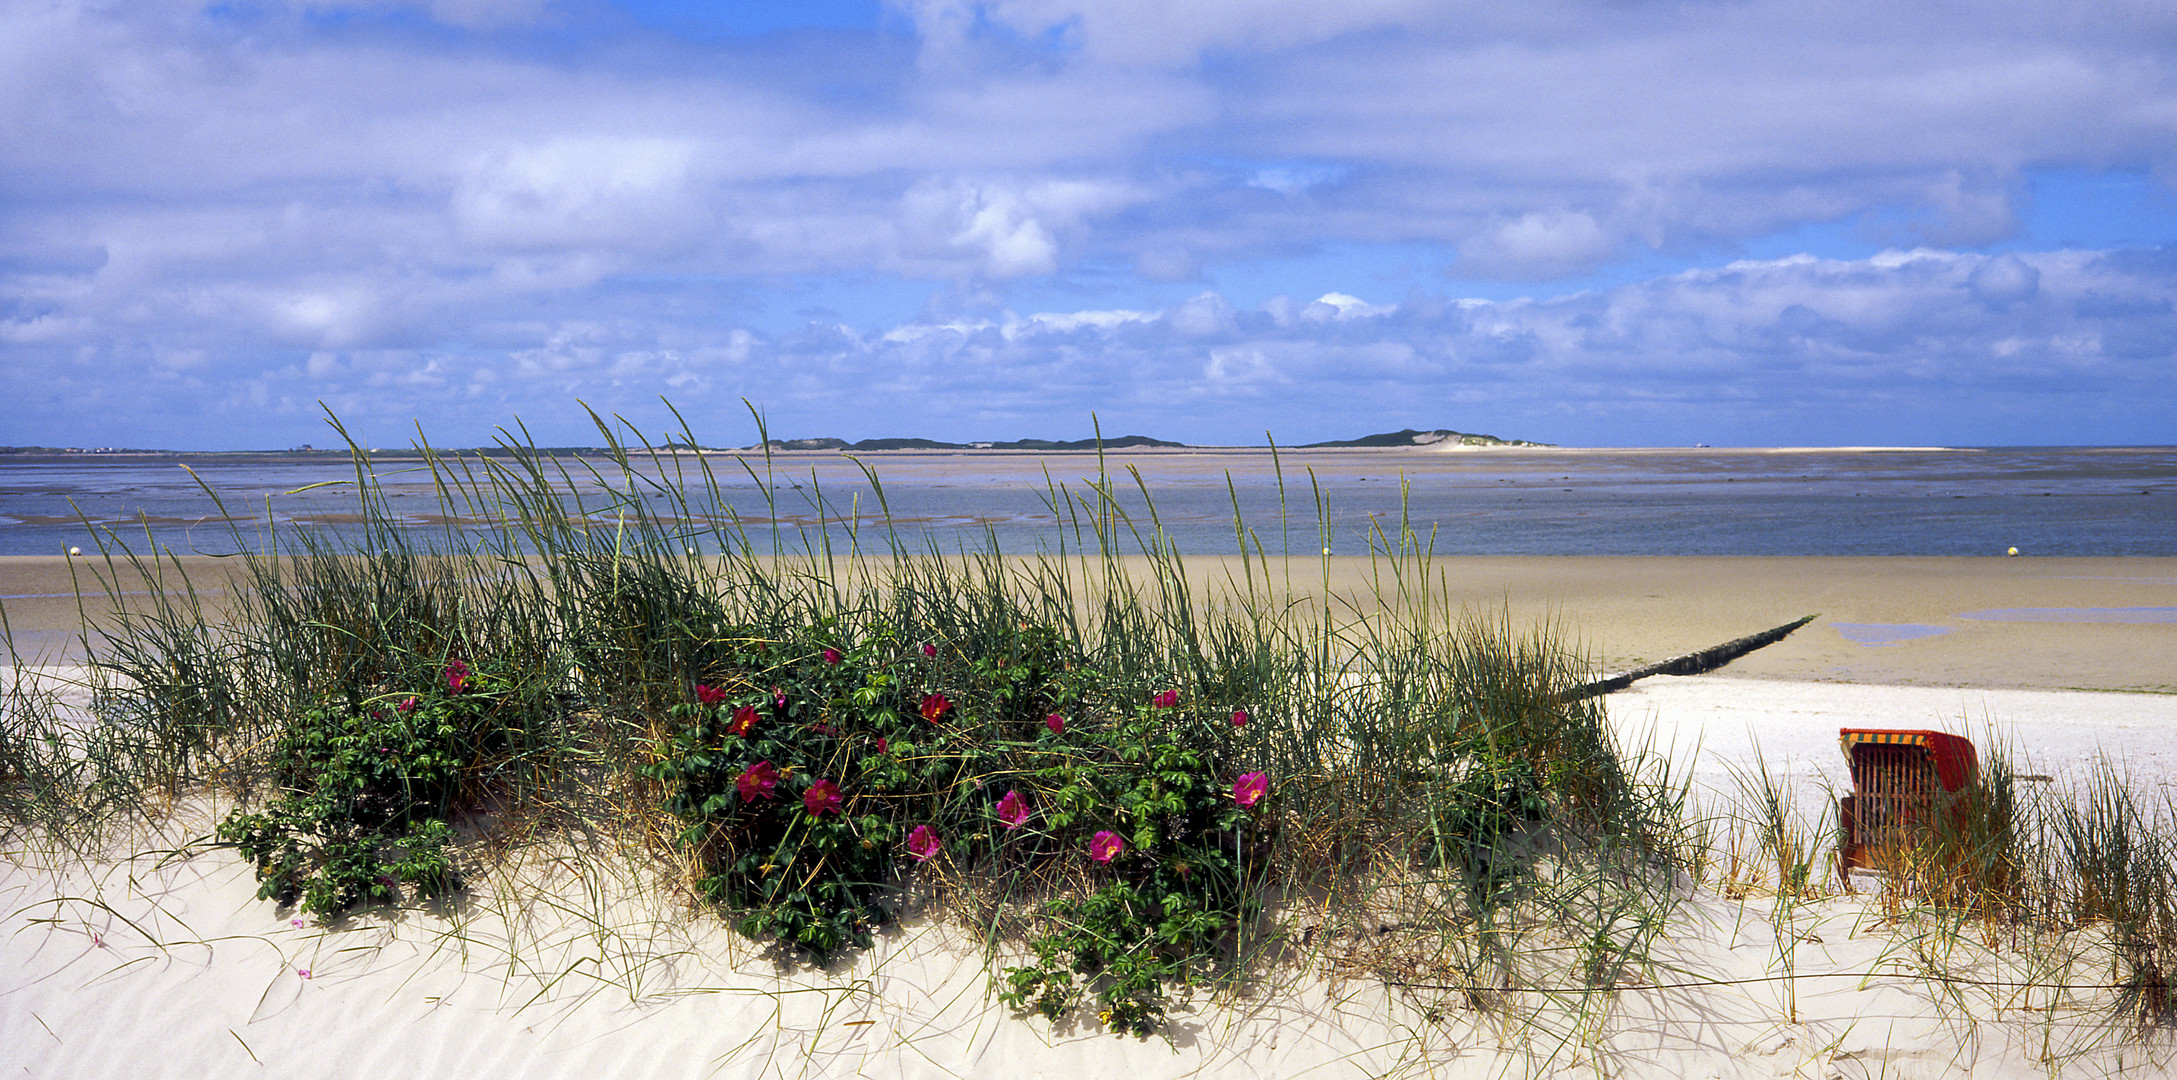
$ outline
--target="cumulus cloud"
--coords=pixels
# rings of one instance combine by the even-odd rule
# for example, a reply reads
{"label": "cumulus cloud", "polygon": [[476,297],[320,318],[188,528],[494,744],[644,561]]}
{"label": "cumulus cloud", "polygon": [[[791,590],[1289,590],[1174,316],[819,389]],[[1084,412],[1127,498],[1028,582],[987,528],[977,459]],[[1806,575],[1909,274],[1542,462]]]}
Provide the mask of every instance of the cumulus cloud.
{"label": "cumulus cloud", "polygon": [[1233,334],[1238,328],[1238,313],[1225,298],[1215,292],[1204,292],[1163,312],[1163,319],[1172,331],[1184,338],[1197,339]]}
{"label": "cumulus cloud", "polygon": [[1466,277],[1542,280],[1584,270],[1609,257],[1618,244],[1589,213],[1560,210],[1529,212],[1491,226],[1461,246],[1454,270]]}
{"label": "cumulus cloud", "polygon": [[[1844,414],[1861,417],[1863,438],[1940,441],[1979,422],[1973,411],[2000,405],[2015,418],[2063,413],[2117,391],[2125,399],[2076,439],[2126,428],[2148,434],[2177,400],[2167,375],[2177,359],[2177,321],[2167,303],[2177,268],[2137,266],[2137,257],[2074,252],[1998,259],[1910,249],[1859,261],[1794,257],[1681,273],[1607,290],[1539,300],[1454,302],[1422,295],[1386,305],[1335,292],[1309,304],[1240,311],[1212,293],[1160,313],[1104,312],[953,324],[848,343],[843,363],[894,374],[897,390],[925,403],[972,398],[974,385],[996,377],[1023,418],[1064,412],[1067,401],[1092,400],[1107,418],[1170,416],[1167,405],[1183,401],[1199,416],[1237,418],[1204,438],[1246,439],[1266,423],[1313,437],[1366,428],[1374,417],[1443,410],[1498,418],[1531,436],[1570,442],[1676,442],[1684,431],[1755,444],[1807,438]],[[1986,304],[2000,289],[2007,308],[1992,318]],[[1066,387],[1038,399],[1031,388],[1045,381]],[[850,394],[824,406],[852,416]]]}
{"label": "cumulus cloud", "polygon": [[1241,309],[1212,291],[1160,310],[1090,308],[909,322],[872,332],[826,322],[775,335],[702,323],[618,317],[540,319],[530,346],[499,350],[317,348],[212,367],[204,350],[105,348],[86,335],[78,355],[64,339],[36,347],[54,371],[10,365],[0,388],[33,411],[88,386],[107,407],[165,417],[157,402],[188,391],[200,404],[161,423],[309,421],[320,398],[399,435],[406,417],[479,435],[516,414],[565,440],[584,438],[573,400],[641,418],[663,392],[699,421],[699,435],[733,442],[741,397],[763,403],[778,430],[842,436],[1010,437],[1073,430],[1093,410],[1111,424],[1199,442],[1253,442],[1266,427],[1293,441],[1344,436],[1396,423],[1460,426],[1572,444],[1967,442],[1996,415],[2076,441],[2152,441],[2177,411],[2177,255],[2165,250],[1982,256],[1915,248],[1854,261],[1802,256],[1681,272],[1605,290],[1509,301],[1460,300],[1419,293],[1388,303],[1343,293]]}
{"label": "cumulus cloud", "polygon": [[2015,254],[2006,254],[1982,261],[1967,277],[1968,289],[1974,297],[1990,307],[1998,308],[2033,299],[2039,288],[2040,272]]}
{"label": "cumulus cloud", "polygon": [[[31,414],[79,425],[130,412],[173,417],[174,442],[201,416],[309,417],[319,396],[371,410],[527,411],[570,395],[752,394],[856,416],[837,388],[960,399],[962,417],[1308,395],[1355,410],[1422,400],[1402,379],[1460,401],[1503,388],[1544,418],[1572,416],[1591,389],[1633,378],[1656,410],[1706,394],[1677,380],[1717,379],[1720,410],[1767,392],[1801,402],[1824,386],[2006,394],[2036,366],[2131,394],[2168,339],[2166,255],[1957,252],[2012,236],[2029,169],[2126,167],[2177,176],[2177,11],[2145,3],[2080,9],[2012,0],[1945,6],[1755,0],[1727,5],[1295,0],[900,0],[885,27],[726,41],[681,40],[606,19],[594,0],[304,0],[252,4],[0,0],[0,367],[19,408],[0,441],[25,441]],[[1266,304],[1195,292],[1228,269],[1342,246],[1394,245],[1462,278],[1542,283],[1524,303],[1375,295],[1365,275],[1327,273]],[[1810,224],[1851,226],[1906,253],[1870,260],[1749,263],[1568,297],[1547,283],[1635,256],[1719,257]],[[915,300],[786,331],[781,296],[866,286],[874,293],[961,296],[927,324],[904,321]]]}
{"label": "cumulus cloud", "polygon": [[[2177,32],[2177,16],[2153,9],[2065,15],[2019,0],[1962,8],[1853,3],[1815,19],[1787,0],[1623,12],[1603,3],[1442,5],[1396,0],[1331,5],[1275,0],[1181,5],[1032,0],[907,3],[908,43],[877,32],[736,48],[601,40],[593,50],[537,50],[523,33],[585,11],[584,2],[449,0],[280,6],[6,1],[0,4],[0,125],[12,216],[72,214],[78,240],[95,243],[130,215],[242,214],[260,232],[282,214],[376,213],[411,266],[461,266],[522,246],[584,247],[594,265],[670,257],[706,271],[770,273],[896,272],[942,279],[1043,277],[1092,257],[1134,262],[1152,280],[1188,280],[1203,259],[1273,251],[1297,239],[1444,243],[1466,272],[1531,281],[1579,271],[1642,248],[1715,249],[1811,221],[1871,214],[1884,243],[1982,244],[2010,233],[2022,165],[2122,161],[2177,170],[2177,79],[2158,42]],[[277,16],[284,11],[419,11],[467,33],[426,39]],[[914,54],[946,50],[946,64],[917,64]]]}
{"label": "cumulus cloud", "polygon": [[672,243],[703,227],[701,208],[689,190],[689,168],[694,149],[687,141],[652,137],[561,137],[536,145],[499,150],[472,161],[454,190],[449,207],[463,235],[488,249],[595,245],[618,251],[643,251],[661,242]]}
{"label": "cumulus cloud", "polygon": [[903,201],[906,231],[911,241],[905,255],[930,259],[940,266],[949,258],[965,255],[970,261],[965,273],[996,282],[1049,274],[1058,269],[1063,241],[1078,238],[1086,219],[1134,199],[1124,185],[1084,180],[1047,180],[1033,183],[981,182],[955,178],[927,181],[906,193]]}

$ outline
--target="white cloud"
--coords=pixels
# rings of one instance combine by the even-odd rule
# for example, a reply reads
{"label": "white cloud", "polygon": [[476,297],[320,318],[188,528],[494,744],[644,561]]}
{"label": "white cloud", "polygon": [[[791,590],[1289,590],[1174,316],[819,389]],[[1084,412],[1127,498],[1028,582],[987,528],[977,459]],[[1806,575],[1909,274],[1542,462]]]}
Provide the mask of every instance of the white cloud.
{"label": "white cloud", "polygon": [[688,189],[693,147],[685,140],[648,137],[567,137],[481,155],[469,166],[451,198],[451,209],[464,235],[487,248],[565,247],[575,245],[608,245],[619,251],[678,246],[703,225],[703,215]]}
{"label": "white cloud", "polygon": [[1316,322],[1362,318],[1385,313],[1396,309],[1390,306],[1373,305],[1357,297],[1342,293],[1333,292],[1325,294],[1301,310],[1300,318]]}
{"label": "white cloud", "polygon": [[1038,313],[1008,325],[1005,331],[1010,337],[1024,332],[1046,330],[1064,332],[1085,328],[1106,332],[1127,324],[1145,322],[1157,317],[1152,313],[1127,310],[1090,310],[1076,312]]}
{"label": "white cloud", "polygon": [[1290,48],[1361,31],[1440,20],[1450,13],[1424,0],[1360,0],[1331,4],[1300,0],[1211,0],[1182,4],[1143,0],[997,0],[982,7],[990,16],[1022,32],[1039,35],[1065,27],[1087,53],[1101,60],[1128,65],[1185,65],[1209,50]]}
{"label": "white cloud", "polygon": [[1203,365],[1203,377],[1208,383],[1221,388],[1237,385],[1283,380],[1264,348],[1257,346],[1215,348],[1209,351],[1207,362]]}
{"label": "white cloud", "polygon": [[2015,254],[2006,254],[1982,261],[1967,277],[1967,286],[1972,295],[1986,305],[1997,308],[2032,299],[2038,293],[2040,272]]}
{"label": "white cloud", "polygon": [[966,222],[950,239],[954,246],[981,250],[984,273],[999,280],[1052,273],[1057,267],[1057,244],[1040,222],[1016,199],[1002,193],[959,208]]}
{"label": "white cloud", "polygon": [[1225,298],[1213,292],[1205,292],[1175,306],[1163,313],[1163,318],[1173,331],[1185,338],[1194,339],[1232,334],[1237,330],[1237,313]]}
{"label": "white cloud", "polygon": [[1156,282],[1175,282],[1195,280],[1200,277],[1202,270],[1200,262],[1192,253],[1181,248],[1164,247],[1141,251],[1136,254],[1134,260],[1135,271],[1145,279]]}
{"label": "white cloud", "polygon": [[[0,379],[34,414],[80,425],[113,416],[200,418],[244,400],[307,417],[314,392],[388,414],[436,407],[413,388],[476,396],[464,416],[599,395],[762,393],[853,411],[830,385],[1025,412],[1256,394],[1385,401],[1400,380],[1455,396],[1534,382],[1535,415],[1567,415],[1629,378],[1654,400],[1804,401],[1824,386],[2006,395],[2047,371],[2149,402],[2168,343],[2166,255],[1949,251],[1999,243],[2016,229],[2030,170],[2125,168],[2177,176],[2177,10],[2146,4],[2069,7],[2005,0],[1946,6],[1751,0],[1727,5],[1293,0],[999,0],[905,3],[911,29],[717,43],[581,35],[586,0],[418,0],[321,4],[0,0]],[[1708,256],[1809,225],[1851,228],[1913,252],[1857,261],[1754,261],[1525,304],[1388,299],[1405,290],[1353,272],[1261,275],[1296,298],[1251,309],[1156,283],[1245,279],[1257,260],[1385,244],[1468,275],[1541,282],[1634,256]],[[865,286],[884,302],[777,333],[803,290],[835,298]],[[945,290],[957,317],[901,326],[899,294]],[[300,16],[333,10],[414,12],[441,24]]]}
{"label": "white cloud", "polygon": [[[1854,261],[1798,256],[1675,273],[1601,291],[1504,302],[1415,295],[1384,305],[1342,292],[1244,310],[1211,291],[1161,309],[1094,308],[910,322],[868,333],[829,322],[774,336],[711,321],[700,304],[641,296],[579,314],[548,309],[497,330],[506,344],[490,347],[116,345],[95,326],[13,348],[0,388],[34,417],[82,396],[107,415],[136,417],[133,437],[91,440],[168,443],[309,420],[317,398],[368,424],[418,418],[453,441],[488,441],[490,426],[521,416],[554,439],[586,440],[573,401],[641,417],[663,392],[693,415],[732,424],[739,397],[760,401],[782,427],[843,436],[1037,433],[1058,419],[1100,412],[1111,424],[1194,441],[1252,440],[1265,426],[1293,439],[1346,435],[1439,401],[1497,432],[1571,443],[1676,443],[1696,427],[1709,442],[1830,441],[1955,442],[1993,411],[2074,441],[2149,440],[2177,410],[2176,253],[2166,249],[1983,256],[1912,248]],[[317,330],[348,317],[330,293]],[[266,443],[310,441],[311,431],[289,429]]]}
{"label": "white cloud", "polygon": [[[593,268],[654,261],[729,275],[892,272],[934,280],[1040,278],[1095,256],[1133,262],[1153,280],[1190,280],[1204,260],[1229,261],[1304,240],[1454,244],[1468,272],[1543,280],[1644,248],[1711,249],[1794,226],[1879,212],[1899,243],[1983,244],[2013,229],[2021,167],[2120,161],[2177,171],[2177,77],[2153,43],[2177,27],[2167,11],[2053,13],[2026,3],[1933,8],[1853,3],[1812,20],[1796,2],[1644,10],[1636,22],[1606,4],[1438,6],[1409,0],[1330,5],[1284,0],[1179,5],[1028,0],[910,5],[926,49],[957,48],[956,63],[933,72],[880,35],[768,46],[811,53],[616,47],[541,53],[498,31],[554,16],[541,2],[340,5],[418,10],[475,32],[428,45],[226,8],[7,1],[1,16],[0,107],[15,216],[69,214],[80,232],[150,229],[219,211],[270,225],[293,205],[317,222],[366,213],[390,243],[336,253],[460,276],[513,250],[585,248]],[[276,251],[236,252],[214,271],[278,268]],[[1057,48],[1010,43],[1001,31],[1057,37]],[[935,222],[922,195],[943,195]]]}
{"label": "white cloud", "polygon": [[1609,257],[1618,245],[1588,213],[1556,209],[1544,212],[1530,212],[1494,225],[1461,246],[1456,269],[1464,276],[1531,280],[1545,279],[1583,270]]}

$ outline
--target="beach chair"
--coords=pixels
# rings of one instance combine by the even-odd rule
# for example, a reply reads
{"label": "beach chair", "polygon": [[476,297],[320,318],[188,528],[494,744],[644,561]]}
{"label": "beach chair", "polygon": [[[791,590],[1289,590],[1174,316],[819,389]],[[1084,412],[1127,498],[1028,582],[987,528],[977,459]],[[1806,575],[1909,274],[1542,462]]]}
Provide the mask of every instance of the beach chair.
{"label": "beach chair", "polygon": [[1977,779],[1977,755],[1971,742],[1963,737],[1927,730],[1846,729],[1840,729],[1840,742],[1853,780],[1853,793],[1839,801],[1839,876],[1849,891],[1851,871],[1884,867],[1924,838],[1932,824],[1939,793],[1956,796]]}

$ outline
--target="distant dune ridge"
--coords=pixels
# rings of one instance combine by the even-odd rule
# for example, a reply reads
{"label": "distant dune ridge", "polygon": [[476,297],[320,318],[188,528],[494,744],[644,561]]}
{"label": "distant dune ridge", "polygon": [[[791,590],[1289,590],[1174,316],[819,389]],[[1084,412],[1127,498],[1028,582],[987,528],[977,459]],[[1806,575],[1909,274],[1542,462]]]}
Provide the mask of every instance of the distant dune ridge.
{"label": "distant dune ridge", "polygon": [[[876,438],[851,441],[833,437],[772,439],[746,447],[734,448],[701,447],[705,450],[839,451],[946,450],[1087,451],[1146,448],[1202,448],[1189,444],[1142,435],[1126,435],[1103,439],[1055,440],[1028,438],[1006,441],[985,440],[953,442],[921,438]],[[1552,447],[1556,444],[1551,444],[1443,429],[1424,431],[1408,428],[1400,431],[1367,435],[1354,439],[1300,444],[1297,449],[1342,448],[1458,447]],[[320,448],[307,445],[272,451],[171,451],[152,449],[0,446],[0,457],[32,458],[45,456],[90,454],[116,456],[280,453],[342,457],[351,452],[346,448]],[[544,447],[547,451],[579,453],[601,447]],[[687,449],[687,444],[671,439],[653,449],[664,450]],[[490,453],[499,448],[472,448],[473,452]]]}
{"label": "distant dune ridge", "polygon": [[[778,451],[835,450],[855,451],[914,450],[1003,450],[1070,451],[1151,447],[1168,448],[1190,448],[1190,444],[1138,435],[1127,435],[1104,439],[1063,440],[1023,439],[1008,441],[975,441],[960,443],[917,438],[880,438],[850,442],[836,438],[773,439],[748,449],[767,448]],[[1353,439],[1300,444],[1299,449],[1346,448],[1388,448],[1434,446],[1498,446],[1545,447],[1555,445],[1445,429],[1423,431],[1409,428],[1394,432],[1372,434]]]}

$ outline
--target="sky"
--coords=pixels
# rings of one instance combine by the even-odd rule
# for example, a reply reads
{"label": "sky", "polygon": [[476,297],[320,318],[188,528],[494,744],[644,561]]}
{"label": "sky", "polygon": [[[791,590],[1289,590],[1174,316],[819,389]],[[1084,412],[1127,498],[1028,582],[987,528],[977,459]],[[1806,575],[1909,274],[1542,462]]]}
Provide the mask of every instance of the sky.
{"label": "sky", "polygon": [[333,442],[328,409],[365,445],[480,445],[517,426],[542,445],[596,444],[593,410],[661,441],[685,420],[700,443],[747,445],[762,414],[773,437],[1000,439],[1139,433],[1199,444],[1299,443],[1408,428],[1444,428],[1577,446],[2177,444],[2177,8],[2163,0],[1467,0],[845,0],[719,4],[680,0],[0,0],[0,445],[262,448]]}

